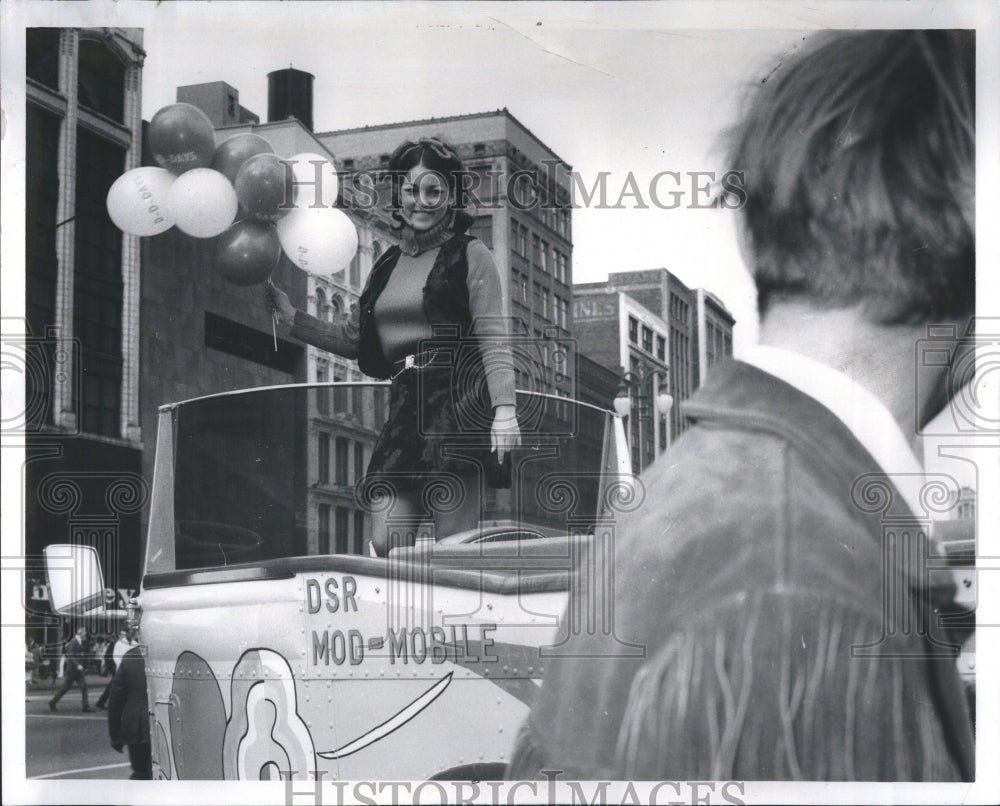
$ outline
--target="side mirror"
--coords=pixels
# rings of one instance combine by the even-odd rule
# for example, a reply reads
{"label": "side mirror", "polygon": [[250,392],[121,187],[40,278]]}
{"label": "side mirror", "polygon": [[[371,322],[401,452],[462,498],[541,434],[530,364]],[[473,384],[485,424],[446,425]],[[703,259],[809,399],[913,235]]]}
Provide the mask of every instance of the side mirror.
{"label": "side mirror", "polygon": [[63,544],[52,544],[44,548],[45,567],[48,580],[51,605],[58,614],[73,616],[110,614],[105,609],[107,600],[114,601],[114,592],[105,590],[102,570],[96,549],[90,546]]}

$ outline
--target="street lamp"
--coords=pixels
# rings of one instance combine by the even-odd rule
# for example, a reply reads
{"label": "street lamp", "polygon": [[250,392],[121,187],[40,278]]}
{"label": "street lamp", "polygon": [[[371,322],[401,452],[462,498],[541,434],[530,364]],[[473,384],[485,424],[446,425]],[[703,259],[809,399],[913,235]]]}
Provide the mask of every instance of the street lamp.
{"label": "street lamp", "polygon": [[[623,370],[621,380],[613,402],[614,411],[623,418],[631,413],[634,399],[637,404],[638,430],[639,469],[642,470],[642,417],[643,405],[651,396],[654,409],[654,445],[653,458],[655,459],[659,445],[658,433],[659,425],[659,415],[668,415],[672,408],[674,401],[668,386],[666,372],[658,369],[647,372],[644,366],[636,372]],[[644,391],[647,378],[655,380],[658,376],[660,380],[655,395],[648,394]],[[669,419],[667,426],[667,447],[669,447]]]}

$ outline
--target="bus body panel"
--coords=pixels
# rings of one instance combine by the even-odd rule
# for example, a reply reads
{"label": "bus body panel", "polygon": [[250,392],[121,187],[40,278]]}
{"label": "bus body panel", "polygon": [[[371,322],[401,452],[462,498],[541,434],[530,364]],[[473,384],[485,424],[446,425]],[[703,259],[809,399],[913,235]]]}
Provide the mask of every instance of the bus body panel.
{"label": "bus body panel", "polygon": [[377,779],[388,771],[400,779],[423,779],[466,764],[507,761],[515,735],[532,702],[544,670],[539,647],[553,643],[566,592],[505,595],[355,574],[322,571],[280,580],[223,583],[148,589],[142,598],[155,773],[159,778],[259,780],[287,776],[311,780],[315,769],[326,779]]}

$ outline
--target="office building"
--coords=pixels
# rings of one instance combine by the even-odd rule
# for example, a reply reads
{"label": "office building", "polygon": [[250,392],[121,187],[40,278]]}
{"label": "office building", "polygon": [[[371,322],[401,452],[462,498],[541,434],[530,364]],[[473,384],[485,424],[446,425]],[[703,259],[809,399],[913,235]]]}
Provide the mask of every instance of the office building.
{"label": "office building", "polygon": [[657,410],[657,398],[662,388],[666,391],[670,389],[671,368],[667,347],[669,343],[669,328],[664,320],[623,291],[609,289],[606,282],[574,285],[574,319],[579,350],[589,359],[613,373],[619,381],[624,377],[631,402],[629,428],[633,470],[637,474],[669,446],[670,438],[668,420],[671,412]]}
{"label": "office building", "polygon": [[141,92],[144,55],[142,30],[118,28],[29,28],[26,32],[26,237],[25,246],[26,314],[24,352],[27,407],[23,425],[26,447],[24,479],[25,545],[21,548],[30,565],[38,561],[45,544],[64,542],[92,545],[99,551],[109,588],[137,586],[140,544],[140,514],[148,488],[140,473],[144,439],[140,426],[140,247],[138,238],[122,234],[110,221],[104,201],[111,184],[124,172],[141,164]]}
{"label": "office building", "polygon": [[574,285],[574,313],[575,333],[583,351],[592,359],[606,367],[631,372],[646,379],[646,395],[657,393],[650,377],[663,378],[674,401],[670,411],[654,418],[652,408],[632,417],[633,445],[642,444],[642,451],[633,456],[635,467],[643,468],[687,428],[682,405],[704,381],[711,366],[719,359],[732,355],[732,332],[735,321],[722,301],[715,295],[703,289],[692,289],[666,268],[612,273],[605,282]]}

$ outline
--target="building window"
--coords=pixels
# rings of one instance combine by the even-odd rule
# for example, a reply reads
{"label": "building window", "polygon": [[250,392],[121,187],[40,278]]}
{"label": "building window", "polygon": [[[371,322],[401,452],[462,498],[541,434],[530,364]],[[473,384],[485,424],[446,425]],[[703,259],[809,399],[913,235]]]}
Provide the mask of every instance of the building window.
{"label": "building window", "polygon": [[549,264],[549,245],[546,241],[541,241],[540,260],[539,265],[542,271],[548,272],[551,268]]}
{"label": "building window", "polygon": [[568,307],[566,301],[557,295],[553,295],[554,311],[554,318],[556,323],[561,327],[566,328],[567,308]]}
{"label": "building window", "polygon": [[568,284],[568,260],[565,254],[556,250],[554,253],[554,272],[556,279],[565,284]]}
{"label": "building window", "polygon": [[334,483],[338,486],[346,486],[349,484],[348,471],[348,458],[349,444],[347,439],[342,437],[337,437],[335,441],[335,476]]}
{"label": "building window", "polygon": [[331,538],[331,526],[330,513],[331,507],[325,503],[318,506],[318,548],[319,554],[328,554],[332,553]]}
{"label": "building window", "polygon": [[469,234],[481,240],[489,249],[493,249],[493,240],[492,215],[478,216],[469,230]]}
{"label": "building window", "polygon": [[361,270],[360,257],[360,252],[356,252],[349,263],[349,282],[352,288],[358,288],[360,285]]}
{"label": "building window", "polygon": [[[26,230],[25,234],[26,284],[26,311],[29,329],[34,336],[43,339],[47,331],[55,322],[55,305],[58,270],[55,229],[58,198],[57,158],[60,120],[29,103],[26,109],[26,166],[28,173],[26,187]],[[26,400],[50,400],[52,394],[47,382],[53,373],[53,344],[48,340],[42,340],[37,348],[43,353],[36,359],[49,368],[48,374],[26,373]],[[34,429],[53,418],[50,406],[28,425]],[[44,31],[57,29],[30,29]]]}
{"label": "building window", "polygon": [[[329,387],[321,387],[316,390],[317,396],[317,409],[320,414],[325,415],[329,414]],[[328,378],[328,368],[325,362],[318,362],[317,365],[316,377],[317,383],[326,383]]]}
{"label": "building window", "polygon": [[352,413],[361,420],[363,412],[363,387],[359,385],[351,386],[351,395]]}
{"label": "building window", "polygon": [[349,510],[346,507],[335,507],[335,551],[339,554],[348,553],[350,535],[348,529]]}
{"label": "building window", "polygon": [[328,433],[319,433],[317,438],[318,442],[317,448],[318,460],[318,480],[319,484],[325,485],[329,483],[330,454],[330,439]]}
{"label": "building window", "polygon": [[[344,414],[347,410],[347,402],[346,387],[337,385],[333,387],[333,406],[335,415],[339,415]],[[344,383],[345,379],[343,372],[338,371],[334,371],[333,381],[338,384]]]}
{"label": "building window", "polygon": [[687,326],[689,321],[689,305],[675,294],[671,293],[671,299],[670,308],[671,316],[679,325]]}
{"label": "building window", "polygon": [[[26,43],[25,66],[27,77],[36,81],[53,90],[58,91],[60,28],[26,28]],[[29,137],[28,141],[29,147],[31,142]]]}
{"label": "building window", "polygon": [[122,315],[123,287],[121,257],[121,233],[112,223],[106,209],[106,197],[111,184],[121,175],[124,164],[124,153],[121,148],[79,127],[77,135],[77,177],[75,233],[74,300],[74,333],[81,346],[82,431],[113,437],[120,436],[120,394],[122,378]]}
{"label": "building window", "polygon": [[664,337],[657,335],[656,340],[656,355],[659,360],[665,361],[665,341]]}
{"label": "building window", "polygon": [[653,334],[651,329],[646,326],[642,326],[642,347],[646,352],[652,353],[653,347]]}
{"label": "building window", "polygon": [[323,321],[327,321],[329,317],[329,306],[327,302],[327,298],[325,293],[322,288],[317,288],[315,293],[316,305],[316,317]]}
{"label": "building window", "polygon": [[638,322],[636,318],[630,316],[628,319],[628,328],[629,340],[633,343],[638,344]]}
{"label": "building window", "polygon": [[516,270],[512,270],[512,298],[527,303],[527,276],[521,273]]}
{"label": "building window", "polygon": [[354,476],[355,484],[359,483],[363,477],[365,472],[364,453],[364,444],[359,442],[354,442]]}
{"label": "building window", "polygon": [[532,248],[532,261],[535,266],[541,266],[541,240],[539,236],[535,235],[531,238]]}
{"label": "building window", "polygon": [[99,113],[119,123],[124,122],[125,73],[126,68],[122,61],[103,43],[84,38],[79,43],[78,95],[80,105]]}

